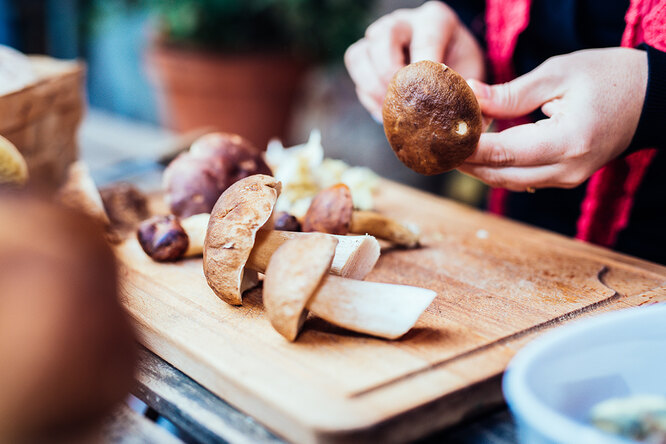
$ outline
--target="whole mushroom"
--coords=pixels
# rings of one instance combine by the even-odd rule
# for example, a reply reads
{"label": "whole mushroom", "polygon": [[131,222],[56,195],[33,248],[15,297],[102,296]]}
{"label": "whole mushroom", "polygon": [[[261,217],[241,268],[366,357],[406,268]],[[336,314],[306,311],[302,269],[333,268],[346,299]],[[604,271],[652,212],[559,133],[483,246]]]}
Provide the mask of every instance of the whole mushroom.
{"label": "whole mushroom", "polygon": [[263,298],[267,313],[273,327],[289,341],[295,341],[309,310],[326,321],[350,330],[388,339],[396,339],[408,332],[437,295],[434,291],[416,287],[354,280],[328,274],[329,265],[333,258],[336,246],[336,239],[320,234],[315,234],[311,237],[291,240],[285,243],[273,254],[267,267],[264,281]]}
{"label": "whole mushroom", "polygon": [[419,234],[395,220],[376,212],[354,210],[351,192],[347,185],[340,183],[320,191],[313,200],[303,220],[302,229],[306,232],[320,232],[341,235],[345,235],[349,233],[366,234],[389,241],[401,247],[412,248],[419,246]]}
{"label": "whole mushroom", "polygon": [[440,174],[458,167],[476,150],[483,128],[481,108],[473,92],[463,77],[445,64],[424,60],[407,65],[396,73],[389,84],[382,111],[384,128],[387,139],[399,160],[416,172],[426,175]]}
{"label": "whole mushroom", "polygon": [[259,174],[272,175],[271,171],[263,159],[262,152],[240,135],[217,132],[202,136],[191,145],[190,150],[181,154],[173,160],[165,170],[163,178],[163,186],[166,192],[166,199],[172,213],[180,217],[185,217],[200,213],[210,213],[220,195],[232,184],[250,175]]}

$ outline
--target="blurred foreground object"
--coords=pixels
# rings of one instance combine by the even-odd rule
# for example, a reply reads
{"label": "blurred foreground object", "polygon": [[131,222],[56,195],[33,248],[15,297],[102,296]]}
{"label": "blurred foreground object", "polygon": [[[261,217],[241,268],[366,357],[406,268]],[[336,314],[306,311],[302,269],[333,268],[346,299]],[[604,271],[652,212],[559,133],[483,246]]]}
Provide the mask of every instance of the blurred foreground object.
{"label": "blurred foreground object", "polygon": [[0,135],[0,184],[7,184],[22,185],[28,180],[28,172],[25,160],[16,147],[8,140]]}
{"label": "blurred foreground object", "polygon": [[621,436],[632,440],[650,443],[666,443],[666,396],[660,395],[644,395],[625,396],[607,399],[595,405],[590,412],[590,420],[598,428],[608,433]]}
{"label": "blurred foreground object", "polygon": [[21,80],[30,78],[16,70],[2,70],[0,76],[13,74],[13,84],[23,84],[22,88],[0,95],[0,134],[12,142],[24,156],[31,178],[30,185],[49,190],[53,190],[65,180],[68,166],[77,159],[76,133],[84,111],[83,83],[84,79],[84,66],[78,62],[58,60],[42,56],[25,57],[34,77],[27,83]]}
{"label": "blurred foreground object", "polygon": [[19,90],[25,87],[36,80],[36,75],[27,56],[7,46],[0,45],[0,95]]}
{"label": "blurred foreground object", "polygon": [[0,442],[20,442],[71,441],[76,436],[93,433],[99,421],[124,399],[133,382],[133,367],[136,359],[135,338],[127,316],[119,304],[114,255],[104,240],[102,224],[78,213],[23,195],[3,194],[0,198],[0,357]]}

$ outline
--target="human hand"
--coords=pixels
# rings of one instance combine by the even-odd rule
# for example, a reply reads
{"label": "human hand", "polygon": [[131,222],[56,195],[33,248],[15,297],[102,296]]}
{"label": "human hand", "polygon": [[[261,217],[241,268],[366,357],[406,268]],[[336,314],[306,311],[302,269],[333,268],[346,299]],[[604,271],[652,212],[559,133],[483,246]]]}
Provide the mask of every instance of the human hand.
{"label": "human hand", "polygon": [[553,187],[572,188],[581,184],[597,170],[622,153],[631,142],[640,118],[647,84],[647,57],[644,51],[625,48],[610,48],[580,51],[551,58],[532,71],[508,83],[490,86],[477,81],[469,82],[479,101],[483,114],[488,117],[505,119],[523,116],[539,108],[548,118],[529,124],[521,125],[496,133],[482,133],[477,150],[459,169],[493,186],[518,191],[534,188]]}
{"label": "human hand", "polygon": [[429,60],[445,63],[467,79],[485,79],[485,67],[482,49],[468,29],[462,24],[453,10],[442,2],[430,1],[415,9],[400,9],[382,17],[368,27],[365,37],[349,47],[345,55],[345,64],[356,87],[357,94],[361,103],[378,121],[382,120],[382,107],[389,83],[395,72],[407,64],[423,60]]}

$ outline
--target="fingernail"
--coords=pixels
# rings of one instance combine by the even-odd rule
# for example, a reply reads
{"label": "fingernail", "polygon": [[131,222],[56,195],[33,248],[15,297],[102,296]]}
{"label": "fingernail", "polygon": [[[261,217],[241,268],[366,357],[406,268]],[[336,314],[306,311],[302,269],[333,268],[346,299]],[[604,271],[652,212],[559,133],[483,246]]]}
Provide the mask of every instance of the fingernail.
{"label": "fingernail", "polygon": [[468,84],[473,91],[477,98],[482,99],[489,99],[491,93],[489,85],[477,80],[472,79],[468,81]]}
{"label": "fingernail", "polygon": [[383,120],[381,116],[378,116],[373,113],[371,115],[374,121],[379,124],[381,125],[383,124]]}

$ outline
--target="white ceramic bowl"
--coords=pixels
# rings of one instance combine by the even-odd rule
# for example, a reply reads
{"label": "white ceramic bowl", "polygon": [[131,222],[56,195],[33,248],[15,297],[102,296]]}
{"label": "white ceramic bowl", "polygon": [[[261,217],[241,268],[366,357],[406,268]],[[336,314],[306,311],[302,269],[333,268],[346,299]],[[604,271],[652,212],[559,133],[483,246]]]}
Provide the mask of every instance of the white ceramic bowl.
{"label": "white ceramic bowl", "polygon": [[503,379],[504,395],[517,423],[520,442],[526,444],[552,443],[585,444],[609,443],[616,444],[631,442],[599,431],[587,422],[589,411],[595,404],[608,398],[644,394],[666,395],[666,303],[618,311],[575,322],[545,334],[522,349],[511,362]]}

